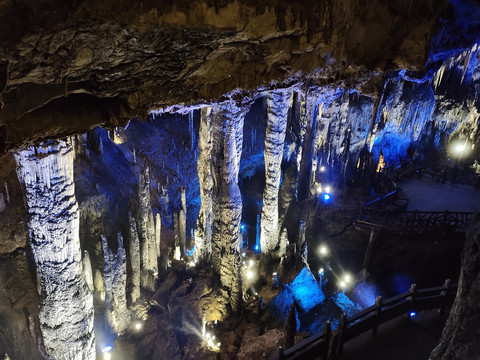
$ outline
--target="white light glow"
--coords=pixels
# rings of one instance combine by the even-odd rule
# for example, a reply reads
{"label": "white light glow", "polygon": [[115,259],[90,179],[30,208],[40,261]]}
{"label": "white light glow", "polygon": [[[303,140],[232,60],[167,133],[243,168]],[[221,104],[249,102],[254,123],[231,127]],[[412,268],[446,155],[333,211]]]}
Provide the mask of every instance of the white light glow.
{"label": "white light glow", "polygon": [[135,323],[135,330],[139,331],[140,330],[144,327],[143,326],[142,322],[139,321]]}
{"label": "white light glow", "polygon": [[322,266],[319,270],[319,274],[322,275],[324,275],[324,269]]}
{"label": "white light glow", "polygon": [[320,185],[316,187],[316,190],[317,194],[321,194],[322,192],[322,185],[321,187]]}
{"label": "white light glow", "polygon": [[249,270],[249,272],[248,270],[246,274],[247,278],[248,279],[253,279],[254,275],[253,271]]}
{"label": "white light glow", "polygon": [[325,172],[326,168],[325,170],[325,166],[321,166],[320,169],[321,172]]}
{"label": "white light glow", "polygon": [[252,267],[254,265],[254,261],[252,260],[249,261],[249,266]]}
{"label": "white light glow", "polygon": [[330,193],[331,191],[331,187],[330,186],[326,186],[324,190],[325,190],[326,193]]}
{"label": "white light glow", "polygon": [[326,256],[328,253],[328,248],[326,246],[322,245],[320,247],[320,255],[322,256]]}
{"label": "white light glow", "polygon": [[344,277],[344,279],[345,283],[349,283],[351,280],[351,278],[349,274],[346,274]]}
{"label": "white light glow", "polygon": [[340,286],[341,288],[345,288],[346,286],[346,284],[343,280],[341,283],[340,281]]}
{"label": "white light glow", "polygon": [[111,353],[107,352],[106,351],[103,355],[103,359],[106,360],[111,360]]}
{"label": "white light glow", "polygon": [[458,144],[455,148],[456,151],[461,154],[462,153],[465,151],[466,147],[466,145],[464,144]]}

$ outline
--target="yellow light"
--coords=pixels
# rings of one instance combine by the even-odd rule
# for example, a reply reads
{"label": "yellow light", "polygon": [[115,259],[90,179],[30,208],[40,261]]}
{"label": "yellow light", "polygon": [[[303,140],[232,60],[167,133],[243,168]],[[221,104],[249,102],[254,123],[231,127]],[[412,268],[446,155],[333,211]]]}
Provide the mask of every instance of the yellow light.
{"label": "yellow light", "polygon": [[254,275],[253,271],[249,270],[249,272],[248,270],[246,274],[247,278],[248,279],[253,279]]}
{"label": "yellow light", "polygon": [[341,282],[340,283],[340,287],[345,288],[346,287],[346,283],[343,281]]}
{"label": "yellow light", "polygon": [[111,354],[109,352],[105,352],[103,355],[104,360],[111,360]]}
{"label": "yellow light", "polygon": [[350,277],[351,276],[347,274],[346,276],[345,274],[344,281],[347,283],[349,283],[351,279]]}
{"label": "yellow light", "polygon": [[322,188],[320,185],[316,187],[316,190],[317,194],[321,194],[322,192]]}
{"label": "yellow light", "polygon": [[322,245],[320,248],[320,252],[321,256],[326,256],[328,254],[328,250],[326,246]]}
{"label": "yellow light", "polygon": [[251,261],[250,259],[249,264],[250,267],[254,265],[254,261],[252,259]]}
{"label": "yellow light", "polygon": [[331,187],[330,186],[326,186],[325,189],[325,191],[326,193],[330,193],[331,189]]}
{"label": "yellow light", "polygon": [[135,324],[135,328],[137,331],[142,329],[143,325],[141,322],[136,322]]}

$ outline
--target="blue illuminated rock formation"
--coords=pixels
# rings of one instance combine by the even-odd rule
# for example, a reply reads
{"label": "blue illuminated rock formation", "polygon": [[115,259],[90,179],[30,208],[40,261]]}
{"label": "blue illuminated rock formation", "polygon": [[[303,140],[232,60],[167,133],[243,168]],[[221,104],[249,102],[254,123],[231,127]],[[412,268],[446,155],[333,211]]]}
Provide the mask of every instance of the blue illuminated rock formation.
{"label": "blue illuminated rock formation", "polygon": [[39,318],[46,354],[49,358],[61,360],[76,360],[95,359],[95,341],[93,329],[93,299],[85,280],[82,267],[82,253],[80,248],[78,208],[74,189],[73,166],[74,152],[68,139],[47,143],[15,152],[18,178],[24,187],[26,203],[29,215],[29,225],[32,251],[34,255],[41,290]]}

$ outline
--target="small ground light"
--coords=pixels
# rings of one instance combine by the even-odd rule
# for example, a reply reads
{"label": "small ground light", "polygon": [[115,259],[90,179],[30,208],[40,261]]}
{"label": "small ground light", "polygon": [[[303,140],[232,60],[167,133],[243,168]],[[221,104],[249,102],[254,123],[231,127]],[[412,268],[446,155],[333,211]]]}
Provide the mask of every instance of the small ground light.
{"label": "small ground light", "polygon": [[257,252],[260,248],[258,244],[256,246],[255,244],[255,249]]}
{"label": "small ground light", "polygon": [[330,193],[331,189],[331,187],[330,186],[326,186],[324,190],[326,193]]}
{"label": "small ground light", "polygon": [[245,229],[245,225],[243,223],[241,226],[241,230],[244,230]]}
{"label": "small ground light", "polygon": [[316,189],[317,194],[321,194],[322,192],[322,186],[317,186]]}
{"label": "small ground light", "polygon": [[416,313],[414,312],[410,312],[409,316],[411,317],[415,317],[416,315]]}
{"label": "small ground light", "polygon": [[318,273],[320,273],[318,274],[323,276],[324,274],[324,268],[322,267],[320,268]]}
{"label": "small ground light", "polygon": [[242,257],[245,258],[246,256],[246,254],[244,253],[242,253]]}
{"label": "small ground light", "polygon": [[323,196],[323,198],[326,202],[327,201],[331,199],[331,196],[328,194],[326,192]]}
{"label": "small ground light", "polygon": [[346,286],[346,284],[343,280],[341,283],[340,281],[340,286],[341,288],[345,288]]}

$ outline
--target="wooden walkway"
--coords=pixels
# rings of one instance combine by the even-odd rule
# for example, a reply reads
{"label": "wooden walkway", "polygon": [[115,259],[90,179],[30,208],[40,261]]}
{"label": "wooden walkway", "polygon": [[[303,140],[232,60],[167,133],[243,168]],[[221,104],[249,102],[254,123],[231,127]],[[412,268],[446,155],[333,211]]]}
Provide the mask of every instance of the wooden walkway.
{"label": "wooden walkway", "polygon": [[338,358],[343,352],[343,345],[361,334],[371,330],[375,336],[379,325],[400,316],[405,316],[425,310],[440,309],[440,313],[444,313],[445,309],[453,304],[457,290],[457,285],[451,285],[450,280],[446,280],[443,286],[417,290],[413,283],[409,291],[383,301],[379,296],[374,305],[349,318],[343,314],[339,322],[339,328],[332,332],[330,322],[326,322],[324,332],[310,337],[284,351],[280,348],[277,356],[271,360],[298,359],[321,359],[326,360]]}

